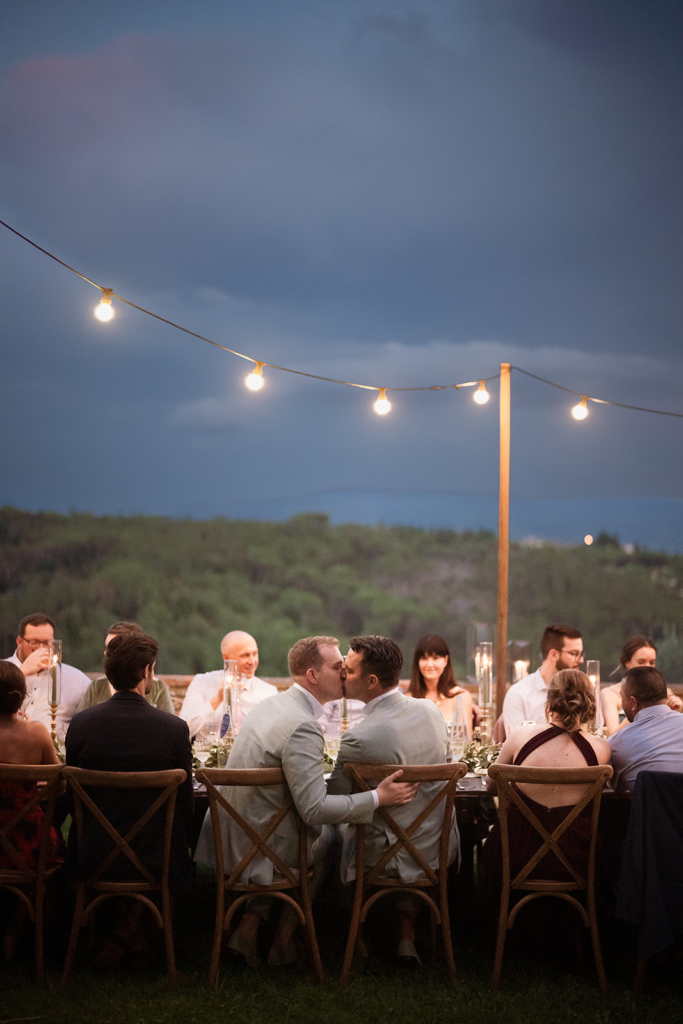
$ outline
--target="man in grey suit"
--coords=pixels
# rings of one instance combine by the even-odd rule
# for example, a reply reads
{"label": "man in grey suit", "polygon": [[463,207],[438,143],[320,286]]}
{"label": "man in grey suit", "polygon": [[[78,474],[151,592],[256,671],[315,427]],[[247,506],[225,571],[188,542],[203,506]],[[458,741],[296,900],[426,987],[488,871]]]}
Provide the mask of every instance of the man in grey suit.
{"label": "man in grey suit", "polygon": [[[351,793],[351,781],[342,773],[345,762],[367,762],[388,764],[427,765],[450,762],[451,756],[446,724],[442,714],[432,702],[413,698],[402,693],[398,686],[403,659],[400,649],[391,639],[375,636],[352,638],[346,661],[345,695],[365,702],[365,717],[343,735],[334,773],[328,783],[330,793]],[[398,957],[409,966],[419,962],[414,944],[414,926],[418,908],[416,897],[405,893],[394,900],[399,913]],[[430,864],[437,866],[444,807],[442,802],[411,837],[415,845]],[[379,814],[375,814],[371,824],[366,827],[366,855],[368,864],[376,863],[395,839]],[[397,823],[405,827],[418,816],[444,784],[434,782],[423,784],[409,808],[398,808],[392,815]],[[385,872],[409,884],[422,874],[420,867],[405,850],[401,850],[386,866]],[[355,878],[355,828],[343,826],[342,879],[347,882]],[[454,817],[449,846],[449,863],[456,858],[459,838]]]}
{"label": "man in grey suit", "polygon": [[[235,769],[282,767],[298,813],[309,827],[311,862],[320,863],[333,836],[330,826],[343,822],[371,822],[376,806],[394,806],[411,801],[418,787],[398,782],[400,770],[382,782],[375,792],[352,795],[328,795],[323,774],[324,737],[318,721],[326,702],[340,698],[345,674],[344,663],[336,637],[320,636],[299,640],[289,652],[288,659],[293,684],[289,690],[266,699],[252,710],[239,731],[228,760],[228,768]],[[282,807],[284,796],[282,788],[226,787],[226,796],[244,818],[258,830]],[[243,956],[249,964],[258,965],[256,942],[260,921],[266,916],[260,903],[253,901],[227,944]],[[282,820],[268,842],[286,864],[296,867],[298,852],[298,830],[293,814]],[[226,814],[221,814],[226,867],[237,865],[252,843]],[[293,957],[293,938],[296,921],[284,913],[269,955],[269,963],[286,963]],[[268,885],[273,879],[273,863],[264,857],[254,860],[240,880]],[[214,867],[213,841],[210,818],[206,818],[197,848],[196,859]]]}

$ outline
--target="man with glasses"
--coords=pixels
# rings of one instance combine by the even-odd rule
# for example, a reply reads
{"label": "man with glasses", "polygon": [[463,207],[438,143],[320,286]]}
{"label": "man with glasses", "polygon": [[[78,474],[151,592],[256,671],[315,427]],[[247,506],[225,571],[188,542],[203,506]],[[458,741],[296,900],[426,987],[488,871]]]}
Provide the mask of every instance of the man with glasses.
{"label": "man with glasses", "polygon": [[[41,613],[32,613],[21,620],[18,629],[16,652],[7,660],[18,666],[26,678],[27,697],[20,711],[29,719],[42,722],[50,730],[51,718],[48,700],[48,679],[49,645],[54,636],[55,623],[50,617]],[[56,726],[58,732],[66,729],[76,711],[81,698],[90,685],[90,680],[82,671],[63,663],[61,678],[61,700],[56,717]]]}
{"label": "man with glasses", "polygon": [[583,647],[582,636],[579,630],[562,624],[552,624],[545,629],[541,641],[542,664],[539,669],[511,686],[506,695],[503,707],[503,714],[506,736],[523,723],[546,724],[545,707],[547,699],[548,685],[555,674],[563,669],[579,669],[583,662]]}

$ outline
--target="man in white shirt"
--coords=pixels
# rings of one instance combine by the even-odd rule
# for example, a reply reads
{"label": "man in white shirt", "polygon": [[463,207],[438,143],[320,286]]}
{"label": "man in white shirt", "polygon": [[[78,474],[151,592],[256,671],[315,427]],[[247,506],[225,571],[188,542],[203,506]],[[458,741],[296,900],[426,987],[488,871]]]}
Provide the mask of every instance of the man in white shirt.
{"label": "man in white shirt", "polygon": [[506,695],[503,707],[503,718],[507,736],[523,723],[546,724],[545,707],[547,700],[548,684],[557,672],[566,669],[578,669],[583,662],[583,642],[580,630],[561,624],[552,624],[545,629],[541,641],[542,664],[539,669],[511,686]]}
{"label": "man in white shirt", "polygon": [[668,706],[667,684],[663,675],[655,667],[639,666],[628,670],[622,680],[622,706],[630,724],[607,739],[612,749],[611,760],[615,773],[612,783],[614,789],[619,791],[633,790],[638,773],[643,770],[683,773],[683,715]]}
{"label": "man in white shirt", "polygon": [[[7,659],[19,667],[26,679],[27,697],[20,711],[32,720],[39,721],[51,730],[51,715],[48,700],[48,681],[49,643],[54,637],[55,623],[50,617],[41,613],[33,613],[20,620],[16,641],[17,647],[11,658]],[[61,677],[61,700],[56,716],[56,728],[58,732],[65,731],[77,709],[82,696],[90,685],[90,679],[82,671],[63,663]]]}
{"label": "man in white shirt", "polygon": [[[239,727],[244,719],[257,704],[278,692],[276,687],[254,676],[259,662],[258,648],[255,639],[244,631],[236,630],[226,634],[221,643],[221,654],[224,660],[228,659],[237,661],[238,682],[237,705],[234,716],[234,725]],[[179,715],[187,724],[192,738],[206,739],[213,733],[219,733],[223,714],[223,669],[196,675],[189,684]]]}

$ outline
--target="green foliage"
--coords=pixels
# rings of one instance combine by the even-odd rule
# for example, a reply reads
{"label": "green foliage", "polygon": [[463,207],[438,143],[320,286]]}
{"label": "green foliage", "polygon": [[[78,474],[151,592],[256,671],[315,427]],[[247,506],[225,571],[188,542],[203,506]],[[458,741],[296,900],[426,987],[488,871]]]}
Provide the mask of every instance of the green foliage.
{"label": "green foliage", "polygon": [[[442,633],[450,645],[456,666],[465,664],[465,631],[468,620],[495,622],[497,546],[493,534],[350,524],[331,526],[325,514],[300,515],[282,523],[216,520],[196,521],[149,517],[33,514],[6,507],[0,510],[0,656],[12,653],[17,622],[27,612],[41,610],[56,618],[67,661],[89,671],[100,667],[104,633],[112,620],[137,619],[160,643],[159,672],[192,673],[217,667],[220,639],[229,628],[245,628],[259,640],[262,675],[286,675],[286,651],[300,635],[333,634],[343,642],[358,633],[381,633],[397,639],[409,665],[415,641],[426,632]],[[683,557],[637,549],[628,555],[615,542],[596,546],[527,548],[512,544],[510,567],[510,636],[537,642],[549,621],[569,622],[583,630],[588,656],[601,659],[604,677],[616,663],[626,637],[640,632],[662,640],[669,682],[683,683],[683,590]]]}

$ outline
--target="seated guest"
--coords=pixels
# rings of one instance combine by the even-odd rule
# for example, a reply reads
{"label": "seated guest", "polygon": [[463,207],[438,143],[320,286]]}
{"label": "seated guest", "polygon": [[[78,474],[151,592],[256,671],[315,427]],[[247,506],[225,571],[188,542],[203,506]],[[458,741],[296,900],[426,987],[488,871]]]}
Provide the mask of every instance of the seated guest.
{"label": "seated guest", "polygon": [[[605,740],[583,730],[594,719],[596,704],[590,682],[583,672],[571,669],[558,672],[550,681],[547,692],[546,711],[548,725],[526,725],[514,730],[505,742],[498,757],[498,763],[541,768],[578,768],[587,765],[608,764],[611,750]],[[559,786],[518,784],[517,788],[536,817],[551,834],[584,795],[589,786]],[[542,844],[541,837],[516,806],[508,805],[508,820],[512,877],[527,863]],[[561,836],[558,843],[571,862],[581,870],[586,868],[590,838],[592,809],[590,803]],[[496,883],[502,871],[500,825],[497,820],[484,846],[484,863],[491,880]],[[549,851],[528,877],[569,881],[570,875],[556,856]],[[494,793],[497,787],[493,779],[487,779],[487,789]]]}
{"label": "seated guest", "polygon": [[[323,775],[324,738],[318,720],[327,701],[341,698],[345,669],[337,638],[320,636],[299,640],[287,655],[293,684],[288,690],[260,703],[248,716],[234,742],[228,760],[228,769],[282,768],[299,815],[309,827],[310,861],[318,865],[317,882],[320,876],[320,865],[335,835],[327,826],[343,822],[371,822],[376,806],[391,806],[411,801],[417,787],[399,783],[400,770],[385,779],[375,791],[352,795],[328,795]],[[224,787],[225,796],[247,822],[259,832],[283,805],[283,787]],[[252,901],[227,944],[254,966],[259,963],[256,947],[258,929],[267,912],[262,902]],[[251,839],[220,809],[226,872],[233,869],[252,846]],[[298,864],[298,826],[292,813],[280,823],[271,843],[282,861],[293,868]],[[293,941],[297,918],[285,912],[277,929],[268,962],[278,964],[290,962],[296,957]],[[242,883],[269,884],[273,881],[273,864],[267,857],[256,857],[241,876]],[[194,858],[215,868],[211,818],[207,814]]]}
{"label": "seated guest", "polygon": [[541,641],[542,664],[539,669],[515,683],[508,689],[503,706],[503,719],[507,737],[524,722],[532,722],[541,726],[546,723],[545,713],[549,683],[557,672],[570,669],[577,669],[583,662],[583,643],[581,633],[576,629],[562,624],[552,624],[545,629]]}
{"label": "seated guest", "polygon": [[[178,789],[173,827],[169,875],[171,887],[177,888],[189,881],[191,868],[186,831],[193,816],[192,755],[187,724],[174,715],[154,708],[144,698],[151,688],[158,649],[157,641],[143,634],[129,633],[113,637],[106,650],[104,664],[106,676],[116,691],[111,699],[82,711],[74,716],[66,736],[66,765],[93,770],[115,772],[150,772],[181,768],[188,776]],[[122,836],[160,794],[158,790],[134,789],[126,791],[113,789],[97,791],[97,804]],[[86,824],[80,849],[74,824],[70,830],[67,847],[67,865],[74,874],[85,875],[101,861],[109,842],[96,820],[92,817]],[[139,923],[142,904],[126,899],[113,937],[103,949],[108,966],[112,966],[143,940]],[[164,821],[160,814],[153,816],[136,839],[134,847],[145,864],[156,872],[160,871],[164,846]],[[124,881],[134,869],[127,858],[118,856],[106,877]]]}
{"label": "seated guest", "polygon": [[[254,707],[266,698],[277,694],[277,687],[254,676],[259,662],[258,648],[255,639],[245,632],[236,630],[226,634],[221,643],[221,654],[224,659],[236,660],[239,679],[234,722],[238,727]],[[205,740],[212,734],[219,732],[223,716],[223,669],[196,675],[189,684],[179,716],[188,723],[191,737]]]}
{"label": "seated guest", "polygon": [[[96,678],[90,685],[81,699],[77,711],[108,701],[115,691],[105,674]],[[175,714],[173,703],[168,688],[162,680],[154,677],[150,691],[145,695],[145,699],[160,710]],[[113,624],[109,627],[105,640],[105,651],[113,637],[130,633],[143,635],[143,629],[138,623],[127,621],[121,621]]]}
{"label": "seated guest", "polygon": [[649,665],[628,669],[622,681],[622,706],[629,724],[625,728],[611,736],[608,741],[611,751],[611,760],[615,773],[613,785],[616,790],[632,790],[638,773],[642,770],[669,772],[683,772],[683,716],[669,706],[666,682],[661,672]]}
{"label": "seated guest", "polygon": [[[629,724],[622,706],[621,697],[621,681],[608,687],[602,689],[600,696],[604,721],[608,736],[613,735]],[[656,648],[653,642],[642,636],[637,636],[628,640],[624,646],[620,659],[619,667],[625,672],[632,668],[644,666],[655,667],[656,661]],[[683,701],[676,697],[671,690],[667,688],[667,698],[669,707],[678,712],[683,711]]]}
{"label": "seated guest", "polygon": [[[335,769],[328,783],[330,793],[351,793],[352,783],[343,773],[344,764],[350,762],[370,762],[386,764],[423,765],[443,764],[451,760],[446,724],[435,703],[429,700],[414,701],[397,687],[403,658],[397,643],[378,635],[352,638],[346,661],[345,693],[365,704],[365,718],[343,735]],[[420,902],[417,896],[403,892],[394,902],[399,913],[398,956],[400,962],[419,962],[414,943],[414,927]],[[431,865],[438,866],[444,802],[411,835],[412,842]],[[395,838],[380,815],[375,813],[371,823],[365,826],[367,864],[376,863]],[[444,786],[442,782],[423,783],[409,808],[400,808],[391,816],[405,829]],[[402,850],[388,864],[384,872],[408,883],[424,875],[422,869],[406,851]],[[355,828],[343,825],[342,880],[347,882],[355,879]],[[449,864],[455,859],[458,846],[457,825],[453,816],[449,847]]]}
{"label": "seated guest", "polygon": [[[19,624],[15,653],[8,660],[17,666],[25,676],[27,696],[21,712],[33,720],[42,722],[49,730],[51,726],[51,716],[48,701],[48,677],[47,672],[49,655],[48,646],[54,635],[55,623],[50,617],[41,613],[33,613],[23,618]],[[76,711],[80,700],[90,684],[90,679],[82,671],[63,663],[61,677],[61,700],[56,717],[57,731],[65,730]]]}
{"label": "seated guest", "polygon": [[426,635],[419,640],[414,652],[410,686],[407,692],[413,697],[426,699],[435,704],[450,727],[461,722],[467,729],[467,739],[471,741],[473,723],[472,698],[468,690],[458,685],[455,679],[448,647],[444,639],[437,635]]}
{"label": "seated guest", "polygon": [[[50,735],[45,725],[36,721],[28,721],[19,716],[19,710],[26,696],[26,678],[15,665],[8,661],[0,661],[0,764],[13,765],[50,765],[59,763]],[[44,816],[41,806],[36,806],[22,818],[17,827],[8,833],[7,839],[32,871],[37,867],[41,825]],[[8,780],[0,784],[0,825],[5,826],[16,813],[35,796],[36,784]],[[8,960],[13,955],[26,909],[23,901],[17,901],[8,927],[3,937],[3,948]],[[59,838],[54,827],[50,831],[47,864],[54,864],[59,847]],[[16,870],[16,863],[5,850],[0,847],[0,868]]]}

